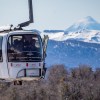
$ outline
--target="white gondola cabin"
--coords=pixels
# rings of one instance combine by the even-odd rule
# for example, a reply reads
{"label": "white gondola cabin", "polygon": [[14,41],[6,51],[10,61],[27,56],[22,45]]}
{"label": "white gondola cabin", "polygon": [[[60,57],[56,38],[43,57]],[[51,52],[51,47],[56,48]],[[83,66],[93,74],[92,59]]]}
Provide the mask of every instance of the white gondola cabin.
{"label": "white gondola cabin", "polygon": [[20,24],[19,23],[17,27],[13,27],[13,25],[12,25],[7,29],[0,30],[0,79],[13,79],[25,77],[44,77],[46,72],[45,64],[46,50],[47,46],[48,36],[44,36],[44,39],[41,39],[41,37],[39,31],[35,30],[23,30],[23,27],[25,27],[29,25],[29,24],[34,22],[33,17],[32,0],[28,0],[29,10],[29,20]]}
{"label": "white gondola cabin", "polygon": [[[0,78],[4,79],[11,78],[13,79],[23,77],[43,77],[45,74],[45,52],[48,38],[45,38],[44,42],[43,40],[42,40],[40,35],[38,31],[32,30],[34,31],[28,31],[20,30],[22,31],[18,31],[4,32],[0,33]],[[30,40],[30,38],[32,42],[28,43]]]}

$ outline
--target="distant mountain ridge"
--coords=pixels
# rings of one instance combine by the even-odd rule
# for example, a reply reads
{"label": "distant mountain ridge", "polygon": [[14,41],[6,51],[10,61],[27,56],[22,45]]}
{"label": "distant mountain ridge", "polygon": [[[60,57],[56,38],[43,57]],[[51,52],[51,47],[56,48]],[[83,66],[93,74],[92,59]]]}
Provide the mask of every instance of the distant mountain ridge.
{"label": "distant mountain ridge", "polygon": [[91,65],[93,68],[100,67],[100,23],[99,23],[91,17],[89,16],[78,21],[68,28],[63,32],[59,32],[55,33],[52,32],[46,33],[45,32],[41,35],[45,34],[49,36],[49,39],[47,51],[47,55],[46,62],[48,66],[55,64],[64,64],[65,66],[72,67],[76,67],[81,64],[84,64]]}

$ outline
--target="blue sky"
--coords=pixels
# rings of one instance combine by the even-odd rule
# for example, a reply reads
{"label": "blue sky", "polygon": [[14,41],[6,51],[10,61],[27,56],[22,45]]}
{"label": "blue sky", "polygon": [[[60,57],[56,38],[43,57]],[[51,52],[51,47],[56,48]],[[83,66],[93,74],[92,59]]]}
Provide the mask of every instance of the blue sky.
{"label": "blue sky", "polygon": [[[29,28],[32,29],[34,29],[35,28],[39,30],[50,29],[65,29],[69,26],[71,25],[78,20],[87,16],[91,16],[96,20],[99,22],[100,22],[100,0],[33,0],[33,5],[34,11],[33,9],[34,14],[34,18],[35,22],[25,29]],[[28,6],[27,4],[28,0],[0,0],[0,26],[10,24],[14,24],[14,26],[15,26],[20,23],[25,21],[28,20]]]}

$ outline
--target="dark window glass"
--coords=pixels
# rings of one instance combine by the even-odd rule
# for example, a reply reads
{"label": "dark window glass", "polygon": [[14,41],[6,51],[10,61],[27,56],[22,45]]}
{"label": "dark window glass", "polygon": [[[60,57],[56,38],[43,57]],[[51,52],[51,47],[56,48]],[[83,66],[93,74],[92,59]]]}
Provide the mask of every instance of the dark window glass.
{"label": "dark window glass", "polygon": [[42,59],[42,48],[41,50],[42,46],[41,37],[39,35],[35,35],[34,33],[34,35],[30,34],[25,34],[23,35],[11,35],[8,39],[8,43],[7,47],[9,48],[7,49],[8,55],[8,61],[15,61],[19,62],[17,61],[22,62],[34,62],[41,61]]}
{"label": "dark window glass", "polygon": [[0,36],[0,62],[2,62],[2,43],[3,37]]}

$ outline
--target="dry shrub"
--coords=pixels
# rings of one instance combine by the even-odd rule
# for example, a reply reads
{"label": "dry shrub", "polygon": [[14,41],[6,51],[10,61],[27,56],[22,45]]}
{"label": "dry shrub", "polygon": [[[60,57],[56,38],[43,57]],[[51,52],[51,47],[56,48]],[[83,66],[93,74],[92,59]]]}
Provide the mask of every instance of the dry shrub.
{"label": "dry shrub", "polygon": [[90,66],[86,65],[81,65],[78,67],[69,70],[68,71],[64,65],[54,65],[52,66],[51,66],[46,77],[46,79],[42,79],[38,81],[36,81],[24,82],[22,86],[14,86],[12,83],[8,84],[4,83],[0,83],[0,100],[100,100],[100,68],[98,68],[95,70],[93,70]]}

